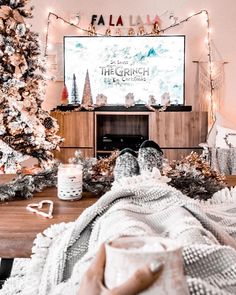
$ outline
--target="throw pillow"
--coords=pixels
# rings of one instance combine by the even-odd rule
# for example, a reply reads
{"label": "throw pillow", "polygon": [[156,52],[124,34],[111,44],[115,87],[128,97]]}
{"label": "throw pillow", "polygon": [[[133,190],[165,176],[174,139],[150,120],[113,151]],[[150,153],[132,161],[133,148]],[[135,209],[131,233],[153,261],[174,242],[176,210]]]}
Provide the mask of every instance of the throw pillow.
{"label": "throw pillow", "polygon": [[225,128],[218,125],[216,127],[216,139],[215,146],[221,148],[227,148],[236,147],[236,129]]}

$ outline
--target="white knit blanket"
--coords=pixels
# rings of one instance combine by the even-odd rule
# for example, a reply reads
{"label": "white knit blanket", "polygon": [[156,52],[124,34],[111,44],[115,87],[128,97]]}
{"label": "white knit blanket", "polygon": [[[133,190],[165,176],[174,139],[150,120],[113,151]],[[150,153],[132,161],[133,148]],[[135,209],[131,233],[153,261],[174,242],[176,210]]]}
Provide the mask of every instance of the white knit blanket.
{"label": "white knit blanket", "polygon": [[102,242],[123,235],[157,235],[178,240],[183,246],[184,267],[190,294],[236,294],[236,202],[232,204],[236,198],[236,191],[225,195],[225,207],[209,204],[200,205],[165,183],[161,183],[155,175],[148,180],[139,176],[131,179],[124,179],[116,183],[112,189],[102,197],[92,206],[85,210],[81,216],[74,222],[67,224],[62,223],[49,228],[37,236],[33,250],[33,255],[22,283],[18,285],[16,278],[10,278],[6,283],[0,293],[10,295],[52,295],[65,294],[76,295],[81,278]]}

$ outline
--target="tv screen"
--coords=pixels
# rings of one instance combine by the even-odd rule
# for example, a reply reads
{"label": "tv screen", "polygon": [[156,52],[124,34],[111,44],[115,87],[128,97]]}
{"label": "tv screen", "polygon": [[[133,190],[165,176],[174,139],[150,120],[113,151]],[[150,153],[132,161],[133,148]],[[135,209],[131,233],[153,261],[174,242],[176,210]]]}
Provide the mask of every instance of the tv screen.
{"label": "tv screen", "polygon": [[163,105],[168,101],[172,104],[184,104],[184,85],[185,51],[185,36],[181,35],[170,35],[166,36],[129,36],[125,37],[75,36],[64,36],[64,77],[65,83],[68,89],[70,101],[71,101],[72,86],[74,83],[73,75],[76,79],[76,83],[80,103],[82,100],[86,80],[86,90],[90,86],[93,102],[95,103],[99,96],[104,97],[108,105],[120,105],[125,104],[125,97],[132,96],[136,104],[158,104]]}

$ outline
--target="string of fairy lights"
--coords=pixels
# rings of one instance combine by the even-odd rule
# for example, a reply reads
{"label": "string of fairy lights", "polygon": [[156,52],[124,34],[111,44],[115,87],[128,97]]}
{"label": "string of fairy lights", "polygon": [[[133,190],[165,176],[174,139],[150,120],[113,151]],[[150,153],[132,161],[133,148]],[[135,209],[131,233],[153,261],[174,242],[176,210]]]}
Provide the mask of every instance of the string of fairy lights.
{"label": "string of fairy lights", "polygon": [[[165,28],[160,29],[158,23],[154,23],[152,29],[150,33],[145,32],[144,26],[139,26],[138,31],[136,34],[134,28],[129,28],[128,33],[129,36],[135,36],[133,35],[144,36],[152,35],[153,36],[163,34],[172,29],[183,24],[196,17],[200,15],[205,15],[206,19],[206,28],[207,32],[206,37],[207,52],[208,60],[209,84],[210,85],[209,94],[208,98],[210,103],[210,116],[214,123],[215,120],[214,107],[213,94],[214,90],[213,71],[212,49],[211,42],[211,31],[209,14],[207,10],[202,10],[192,14],[187,17],[176,22],[170,25]],[[72,27],[77,29],[81,32],[88,34],[90,36],[107,36],[105,37],[114,36],[121,36],[121,30],[118,28],[113,36],[109,27],[106,30],[104,34],[97,32],[95,26],[90,24],[87,29],[83,28],[71,21],[69,21],[53,12],[48,13],[47,21],[45,43],[45,47],[44,56],[47,57],[48,48],[49,44],[49,37],[50,25],[53,18],[57,20],[61,20],[66,24]]]}

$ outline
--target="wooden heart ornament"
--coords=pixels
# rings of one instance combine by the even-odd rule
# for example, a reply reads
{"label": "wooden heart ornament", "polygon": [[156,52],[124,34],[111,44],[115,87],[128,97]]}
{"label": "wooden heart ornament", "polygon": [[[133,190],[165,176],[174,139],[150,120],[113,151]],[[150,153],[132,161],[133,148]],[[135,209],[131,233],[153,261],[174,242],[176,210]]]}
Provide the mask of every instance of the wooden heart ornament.
{"label": "wooden heart ornament", "polygon": [[[31,203],[27,205],[26,209],[29,211],[50,219],[53,218],[52,211],[53,213],[53,201],[49,200],[42,200],[41,202],[37,203]],[[41,211],[39,210],[43,208],[44,204],[49,204],[48,213]]]}

